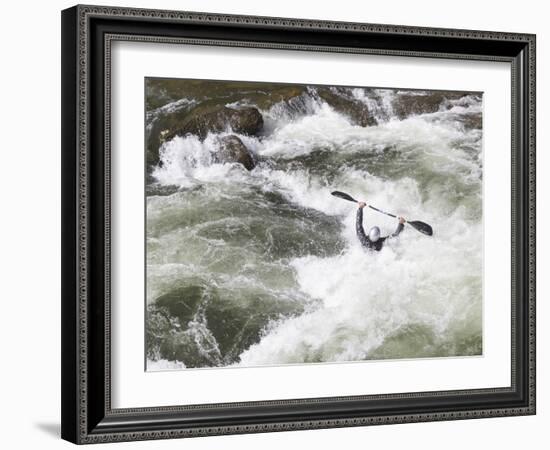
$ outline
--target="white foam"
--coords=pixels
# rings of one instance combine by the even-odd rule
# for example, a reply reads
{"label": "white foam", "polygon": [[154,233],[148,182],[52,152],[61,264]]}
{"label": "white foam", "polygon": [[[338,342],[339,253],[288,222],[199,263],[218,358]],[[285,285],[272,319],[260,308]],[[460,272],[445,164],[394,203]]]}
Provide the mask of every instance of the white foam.
{"label": "white foam", "polygon": [[147,371],[161,371],[176,370],[183,369],[186,367],[184,363],[180,361],[173,361],[164,359],[152,360],[147,359]]}
{"label": "white foam", "polygon": [[[252,365],[294,363],[306,361],[353,361],[367,358],[370,351],[383,343],[384,339],[408,324],[427,325],[441,340],[452,330],[452,326],[460,317],[473,311],[478,318],[480,313],[481,259],[481,225],[467,225],[456,216],[438,224],[434,238],[423,237],[409,227],[396,239],[390,241],[383,252],[366,252],[357,245],[352,245],[343,254],[328,258],[309,256],[297,259],[292,262],[301,289],[307,294],[322,301],[322,307],[311,313],[282,321],[258,343],[241,354],[241,365]],[[347,239],[354,240],[350,232],[353,220],[351,215],[347,220],[350,225],[345,232]]]}
{"label": "white foam", "polygon": [[184,137],[178,136],[162,145],[160,151],[160,157],[162,164],[154,169],[152,175],[161,185],[175,185],[183,187],[190,187],[198,182],[211,181],[222,181],[227,178],[230,172],[236,169],[236,174],[245,170],[242,166],[235,164],[214,164],[214,155],[219,147],[219,137],[228,133],[219,134],[209,134],[203,142],[196,135],[188,135]]}

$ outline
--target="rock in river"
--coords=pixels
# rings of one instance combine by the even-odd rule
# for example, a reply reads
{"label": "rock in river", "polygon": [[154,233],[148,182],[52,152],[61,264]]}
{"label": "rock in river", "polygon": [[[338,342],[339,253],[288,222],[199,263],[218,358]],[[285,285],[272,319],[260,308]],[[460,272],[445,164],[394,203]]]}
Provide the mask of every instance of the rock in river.
{"label": "rock in river", "polygon": [[247,170],[251,170],[255,167],[255,163],[250,152],[238,136],[232,135],[228,135],[220,139],[220,148],[216,154],[216,159],[220,162],[237,162],[242,164]]}
{"label": "rock in river", "polygon": [[332,107],[336,111],[348,117],[351,121],[357,125],[364,127],[375,125],[377,124],[376,120],[369,110],[366,104],[357,100],[344,89],[320,87],[316,90],[319,97]]}
{"label": "rock in river", "polygon": [[400,92],[392,104],[395,115],[401,120],[413,115],[432,113],[439,111],[442,107],[450,108],[451,106],[447,101],[457,100],[467,95],[463,92],[447,91],[410,91]]}
{"label": "rock in river", "polygon": [[253,107],[246,107],[232,108],[222,105],[213,105],[203,104],[191,110],[176,130],[167,132],[165,139],[169,140],[177,135],[193,134],[199,136],[203,140],[209,132],[220,132],[225,130],[229,127],[235,132],[249,135],[253,135],[259,132],[263,126],[263,117],[257,108]]}

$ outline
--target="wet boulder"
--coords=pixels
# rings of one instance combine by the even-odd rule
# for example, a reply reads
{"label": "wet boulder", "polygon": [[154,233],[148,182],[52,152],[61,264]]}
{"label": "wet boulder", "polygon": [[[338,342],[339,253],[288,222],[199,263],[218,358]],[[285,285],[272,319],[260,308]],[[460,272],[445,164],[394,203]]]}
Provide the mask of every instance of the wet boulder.
{"label": "wet boulder", "polygon": [[480,113],[476,113],[474,114],[466,114],[461,116],[459,120],[461,121],[465,129],[469,130],[470,129],[476,129],[481,130],[482,128],[482,114]]}
{"label": "wet boulder", "polygon": [[378,123],[377,122],[373,115],[369,112],[368,106],[364,103],[355,98],[346,91],[336,88],[318,88],[317,93],[321,99],[325,101],[329,105],[336,111],[348,117],[355,124],[364,127],[375,125]]}
{"label": "wet boulder", "polygon": [[[204,139],[209,132],[222,132],[229,128],[238,133],[249,135],[257,134],[263,127],[263,117],[256,107],[246,107],[232,108],[222,105],[205,102],[190,110],[182,110],[161,115],[155,119],[147,131],[146,138],[148,171],[159,164],[159,150],[162,144],[172,139],[176,136],[183,136],[187,134],[192,134]],[[244,166],[251,166],[249,162]]]}
{"label": "wet boulder", "polygon": [[146,197],[157,196],[168,196],[173,194],[181,190],[180,186],[174,185],[163,185],[156,182],[155,182],[154,178],[147,183],[146,188]]}
{"label": "wet boulder", "polygon": [[303,95],[307,91],[306,86],[292,85],[280,85],[282,86],[275,87],[269,90],[261,89],[251,99],[262,109],[268,109],[278,103],[287,103]]}
{"label": "wet boulder", "polygon": [[251,153],[247,148],[239,137],[235,135],[228,135],[221,138],[219,142],[220,146],[219,150],[215,155],[215,159],[219,162],[234,162],[242,164],[249,171],[255,167],[255,163]]}
{"label": "wet boulder", "polygon": [[405,91],[398,93],[392,103],[393,113],[401,120],[413,115],[425,114],[432,113],[453,107],[448,101],[457,100],[467,95],[463,92],[441,91],[422,92],[416,91]]}
{"label": "wet boulder", "polygon": [[177,128],[168,131],[165,136],[166,141],[176,136],[183,136],[187,134],[193,134],[204,140],[209,132],[222,132],[229,128],[238,133],[250,135],[256,134],[263,128],[263,117],[257,108],[253,107],[245,107],[231,108],[224,105],[216,105],[202,104],[190,111],[182,121]]}

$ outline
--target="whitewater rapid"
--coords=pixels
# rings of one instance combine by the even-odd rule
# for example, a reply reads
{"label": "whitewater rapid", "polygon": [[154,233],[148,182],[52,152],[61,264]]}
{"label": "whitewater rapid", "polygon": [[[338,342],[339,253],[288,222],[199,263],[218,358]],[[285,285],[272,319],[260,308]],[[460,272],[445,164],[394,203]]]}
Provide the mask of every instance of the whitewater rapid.
{"label": "whitewater rapid", "polygon": [[[172,299],[170,292],[190,292],[197,297],[195,311],[187,324],[158,312],[159,326],[153,330],[160,339],[170,339],[170,354],[181,355],[170,362],[156,347],[148,355],[150,371],[189,366],[264,365],[481,354],[482,348],[482,130],[464,127],[461,117],[481,113],[481,97],[468,94],[440,111],[397,119],[391,109],[392,90],[379,90],[374,100],[371,92],[357,87],[348,92],[375,112],[378,125],[360,127],[310,92],[292,106],[282,103],[261,111],[265,122],[262,136],[237,135],[255,157],[257,165],[250,173],[239,164],[215,162],[220,138],[234,132],[210,133],[203,141],[192,134],[165,142],[160,149],[161,162],[152,173],[154,185],[173,189],[169,195],[150,194],[147,199],[147,303],[153,311],[158,298]],[[409,226],[379,253],[363,250],[355,234],[356,205],[329,195],[332,190],[341,190],[380,208],[414,220],[428,222],[434,229],[434,237],[426,237]],[[245,338],[235,331],[225,343],[213,322],[219,309],[233,317],[250,314],[250,320],[240,322]],[[397,221],[365,208],[365,229],[378,224],[383,235],[393,233]],[[192,345],[194,353],[188,357],[184,347]],[[199,361],[186,365],[182,358]]]}

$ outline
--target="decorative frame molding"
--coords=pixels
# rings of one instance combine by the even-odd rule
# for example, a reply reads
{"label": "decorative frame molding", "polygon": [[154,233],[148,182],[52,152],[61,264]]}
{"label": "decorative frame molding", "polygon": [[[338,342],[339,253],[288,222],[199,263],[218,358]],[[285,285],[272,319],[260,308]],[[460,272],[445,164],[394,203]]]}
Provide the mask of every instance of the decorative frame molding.
{"label": "decorative frame molding", "polygon": [[[62,214],[63,238],[62,259],[62,437],[76,444],[322,428],[535,414],[535,167],[535,35],[524,34],[310,20],[91,6],[76,6],[62,12],[62,120]],[[111,409],[110,393],[110,83],[111,43],[116,40],[259,48],[458,59],[470,59],[510,62],[512,70],[512,385],[506,388],[288,400],[224,404],[126,409]],[[221,420],[214,412],[235,410],[232,420]]]}

